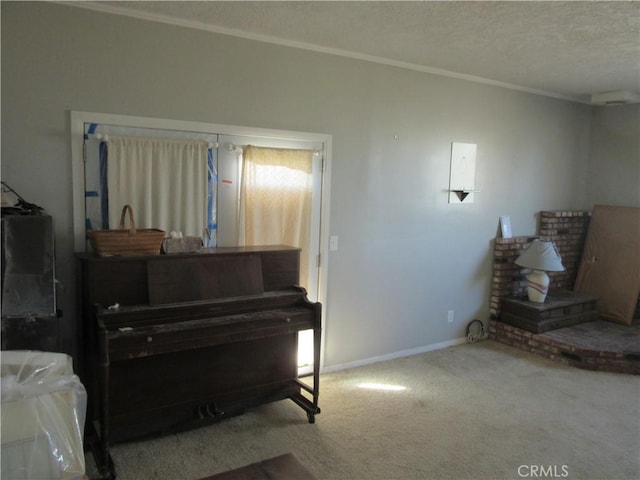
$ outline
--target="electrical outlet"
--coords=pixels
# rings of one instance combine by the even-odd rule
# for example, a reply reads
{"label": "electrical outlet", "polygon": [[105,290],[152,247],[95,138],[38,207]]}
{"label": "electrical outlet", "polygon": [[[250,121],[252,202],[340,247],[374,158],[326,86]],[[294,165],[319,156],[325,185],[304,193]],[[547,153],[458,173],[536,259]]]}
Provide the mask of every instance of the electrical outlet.
{"label": "electrical outlet", "polygon": [[454,320],[454,310],[448,310],[447,315],[447,319],[448,323],[452,323]]}

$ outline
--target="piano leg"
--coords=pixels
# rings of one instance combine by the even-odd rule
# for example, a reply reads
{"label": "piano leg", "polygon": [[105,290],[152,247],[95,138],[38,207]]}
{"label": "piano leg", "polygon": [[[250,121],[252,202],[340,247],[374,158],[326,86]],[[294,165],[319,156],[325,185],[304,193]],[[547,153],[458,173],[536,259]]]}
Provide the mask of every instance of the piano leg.
{"label": "piano leg", "polygon": [[314,357],[313,380],[313,405],[315,412],[308,414],[309,423],[315,423],[315,414],[320,413],[320,409],[318,406],[319,386],[321,347],[321,335],[322,329],[321,327],[322,307],[320,303],[315,303],[315,309],[314,342]]}
{"label": "piano leg", "polygon": [[290,398],[298,405],[306,411],[309,424],[315,423],[315,416],[321,412],[319,405],[319,388],[320,366],[321,342],[321,303],[314,304],[315,314],[314,316],[315,320],[313,331],[314,357],[313,374],[313,386],[310,386],[298,379],[296,382],[299,387],[310,394],[312,398],[310,400],[301,393],[299,393]]}
{"label": "piano leg", "polygon": [[110,363],[108,355],[108,338],[103,332],[101,340],[104,344],[104,346],[99,357],[99,396],[100,410],[97,452],[94,449],[94,455],[99,473],[104,480],[113,480],[116,478],[115,467],[109,451],[109,372]]}

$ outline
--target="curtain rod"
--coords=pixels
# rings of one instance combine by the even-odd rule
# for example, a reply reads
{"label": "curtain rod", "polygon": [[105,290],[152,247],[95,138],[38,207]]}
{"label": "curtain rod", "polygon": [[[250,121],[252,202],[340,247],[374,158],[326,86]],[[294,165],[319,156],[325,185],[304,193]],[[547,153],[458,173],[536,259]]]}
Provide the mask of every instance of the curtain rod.
{"label": "curtain rod", "polygon": [[[222,145],[227,151],[232,152],[242,152],[244,148],[248,147],[250,145],[239,145],[228,142]],[[313,149],[313,154],[316,156],[321,155],[322,151]],[[257,147],[260,148],[265,148],[284,149],[288,149],[281,147]],[[305,149],[295,149],[298,150],[307,150]]]}
{"label": "curtain rod", "polygon": [[[242,152],[248,145],[239,145],[228,142],[221,145],[228,151],[231,152]],[[91,129],[85,136],[92,135],[99,141],[108,141],[110,135],[104,134],[99,132],[95,133],[95,129]],[[222,146],[217,142],[209,142],[208,145],[209,148],[218,148]],[[315,150],[314,148],[313,153],[316,156],[323,154],[321,150]],[[160,138],[169,138],[167,137],[157,137]],[[278,147],[272,147],[275,148],[280,148]]]}
{"label": "curtain rod", "polygon": [[[109,134],[96,133],[92,135],[99,141],[108,141],[109,138]],[[208,142],[208,147],[211,148],[218,148],[219,146],[218,142]],[[152,137],[154,138],[167,139],[167,138],[171,139],[173,138],[167,137]],[[176,140],[180,140],[182,139],[178,139]]]}

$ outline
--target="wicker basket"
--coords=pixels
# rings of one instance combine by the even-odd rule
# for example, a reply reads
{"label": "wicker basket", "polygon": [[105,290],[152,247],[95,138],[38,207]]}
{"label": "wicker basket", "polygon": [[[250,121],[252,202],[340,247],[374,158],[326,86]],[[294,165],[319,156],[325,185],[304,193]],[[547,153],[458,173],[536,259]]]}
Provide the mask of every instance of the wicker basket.
{"label": "wicker basket", "polygon": [[[125,205],[122,211],[118,230],[92,230],[86,233],[96,255],[102,257],[112,256],[159,255],[162,242],[165,236],[165,231],[157,229],[140,229],[136,230],[133,212],[130,205]],[[127,211],[129,215],[129,229],[125,229],[124,225]]]}

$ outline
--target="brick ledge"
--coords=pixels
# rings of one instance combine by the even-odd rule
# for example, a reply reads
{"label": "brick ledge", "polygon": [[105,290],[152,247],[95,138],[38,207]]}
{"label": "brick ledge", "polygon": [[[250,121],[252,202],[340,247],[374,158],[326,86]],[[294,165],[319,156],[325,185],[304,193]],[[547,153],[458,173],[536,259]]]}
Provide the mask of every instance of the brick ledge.
{"label": "brick ledge", "polygon": [[492,318],[489,322],[489,338],[494,340],[537,355],[575,367],[589,370],[640,375],[640,352],[623,351],[625,348],[605,350],[591,348],[577,345],[569,340],[564,341],[548,337],[548,332],[540,334],[533,333],[499,321]]}

